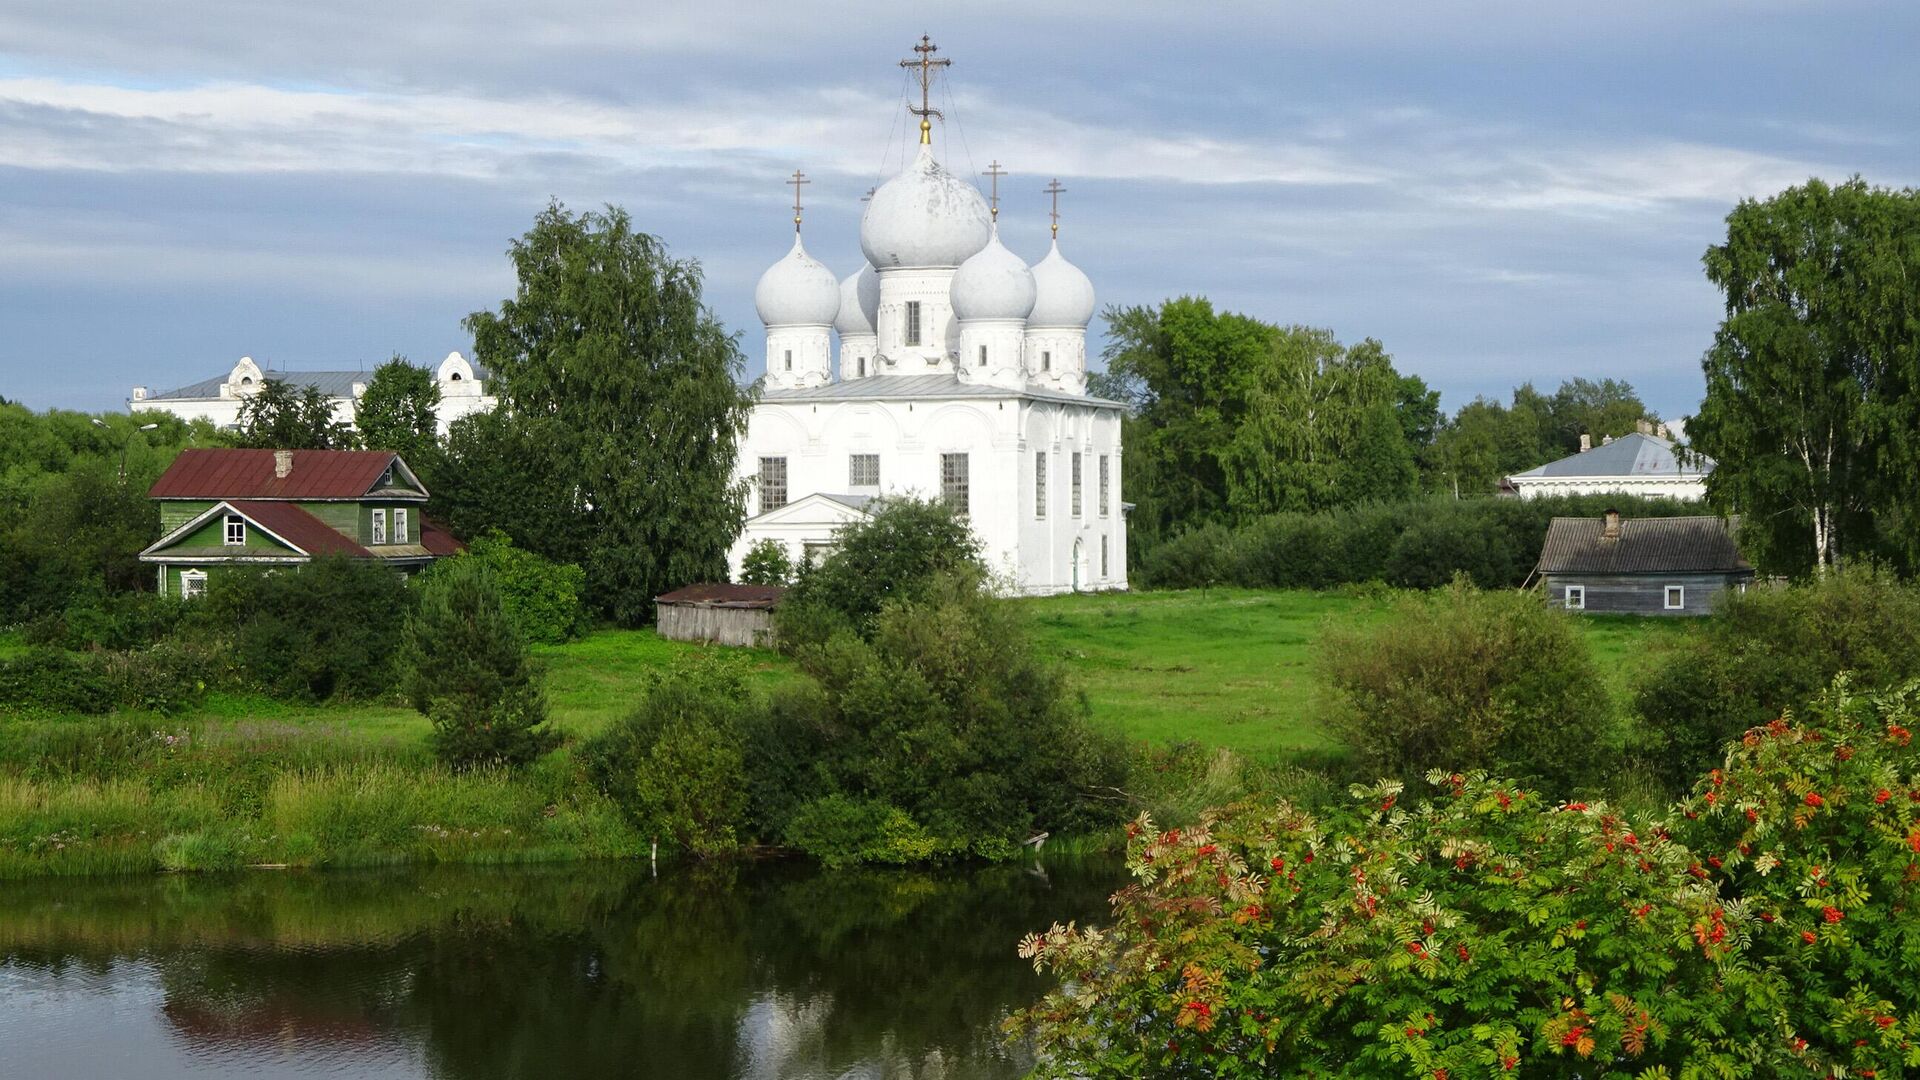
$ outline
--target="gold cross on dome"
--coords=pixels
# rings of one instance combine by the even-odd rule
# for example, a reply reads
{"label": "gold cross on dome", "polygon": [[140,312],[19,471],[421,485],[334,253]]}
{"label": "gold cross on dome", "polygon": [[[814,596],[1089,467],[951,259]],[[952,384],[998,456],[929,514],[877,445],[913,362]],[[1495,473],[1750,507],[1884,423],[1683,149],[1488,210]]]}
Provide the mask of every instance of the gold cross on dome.
{"label": "gold cross on dome", "polygon": [[794,221],[796,232],[800,231],[802,216],[801,186],[813,182],[804,176],[803,172],[796,170],[785,183],[794,188]]}
{"label": "gold cross on dome", "polygon": [[1043,191],[1051,196],[1052,202],[1052,208],[1050,212],[1052,237],[1057,239],[1059,221],[1058,196],[1066,190],[1055,177]]}
{"label": "gold cross on dome", "polygon": [[1008,175],[995,159],[983,174],[991,177],[991,194],[990,203],[992,219],[997,222],[998,204],[998,194],[997,189],[998,179],[1003,176]]}
{"label": "gold cross on dome", "polygon": [[931,145],[931,125],[929,117],[945,118],[940,111],[930,106],[930,90],[933,79],[933,69],[948,67],[951,63],[950,59],[933,59],[933,54],[938,51],[928,35],[923,35],[919,44],[912,48],[918,58],[899,60],[899,66],[909,69],[918,68],[916,76],[922,91],[922,105],[918,108],[908,105],[910,112],[921,117],[920,128],[920,142],[924,145]]}

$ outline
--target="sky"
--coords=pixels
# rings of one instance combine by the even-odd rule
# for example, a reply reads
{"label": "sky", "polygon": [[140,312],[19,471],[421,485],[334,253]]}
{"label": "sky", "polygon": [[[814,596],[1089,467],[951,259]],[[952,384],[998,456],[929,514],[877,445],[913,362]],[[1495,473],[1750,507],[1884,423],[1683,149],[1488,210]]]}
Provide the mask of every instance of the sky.
{"label": "sky", "polygon": [[1498,0],[1369,0],[1349,4],[889,3],[392,0],[11,0],[0,8],[0,395],[38,407],[121,409],[133,385],[165,389],[226,372],[242,354],[282,370],[371,367],[396,352],[426,364],[471,346],[460,320],[512,295],[507,246],[552,198],[578,210],[613,203],[704,269],[708,304],[741,339],[750,379],[764,368],[753,282],[790,245],[790,171],[807,171],[807,248],[843,276],[857,268],[860,195],[899,169],[909,130],[901,60],[924,32],[953,63],[935,101],[949,113],[935,141],[948,167],[971,174],[1002,162],[1002,238],[1031,261],[1046,252],[1046,181],[1061,179],[1062,250],[1091,276],[1104,307],[1202,294],[1224,309],[1383,342],[1398,366],[1443,391],[1443,407],[1577,376],[1625,378],[1666,418],[1693,413],[1702,388],[1699,363],[1722,309],[1699,264],[1735,204],[1816,177],[1920,185],[1920,6],[1909,1],[1621,0],[1598,6]]}

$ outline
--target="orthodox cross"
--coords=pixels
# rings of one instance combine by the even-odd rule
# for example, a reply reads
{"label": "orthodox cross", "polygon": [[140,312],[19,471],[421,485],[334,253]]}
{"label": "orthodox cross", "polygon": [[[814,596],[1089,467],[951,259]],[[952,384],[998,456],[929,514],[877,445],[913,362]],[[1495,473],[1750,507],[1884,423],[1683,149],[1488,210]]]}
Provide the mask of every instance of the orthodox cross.
{"label": "orthodox cross", "polygon": [[923,35],[920,43],[912,48],[919,58],[901,60],[898,65],[908,69],[919,68],[916,76],[922,91],[922,105],[917,108],[909,105],[909,112],[921,117],[920,128],[920,142],[924,145],[931,145],[931,125],[929,117],[944,117],[940,111],[930,106],[930,91],[934,68],[949,67],[951,59],[933,59],[933,54],[938,51],[928,35]]}
{"label": "orthodox cross", "polygon": [[796,170],[785,183],[794,188],[794,223],[798,234],[802,219],[801,186],[813,182],[804,176],[803,172]]}
{"label": "orthodox cross", "polygon": [[992,219],[997,222],[998,202],[997,184],[999,178],[1008,174],[996,161],[990,162],[990,168],[982,173],[991,177],[991,198],[990,202]]}
{"label": "orthodox cross", "polygon": [[1051,196],[1052,204],[1050,215],[1052,236],[1057,240],[1059,218],[1058,205],[1058,195],[1067,191],[1055,177],[1043,191]]}
{"label": "orthodox cross", "polygon": [[860,201],[865,202],[870,202],[874,195],[878,187],[870,187],[864,195],[862,196]]}

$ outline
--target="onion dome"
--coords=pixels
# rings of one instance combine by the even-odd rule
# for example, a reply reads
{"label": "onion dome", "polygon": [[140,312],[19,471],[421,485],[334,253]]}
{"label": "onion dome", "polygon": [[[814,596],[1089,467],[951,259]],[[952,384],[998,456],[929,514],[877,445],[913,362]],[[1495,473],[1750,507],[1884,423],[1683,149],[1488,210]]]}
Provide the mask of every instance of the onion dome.
{"label": "onion dome", "polygon": [[863,263],[859,271],[841,281],[838,313],[833,323],[835,329],[843,336],[863,334],[872,335],[876,333],[880,291],[878,275],[871,264]]}
{"label": "onion dome", "polygon": [[840,289],[836,278],[826,266],[807,255],[796,232],[794,245],[789,254],[769,268],[760,278],[755,291],[756,308],[763,323],[768,326],[832,324],[840,307]]}
{"label": "onion dome", "polygon": [[945,170],[932,156],[931,147],[922,143],[917,157],[905,170],[876,189],[861,221],[861,245],[871,265],[882,270],[899,267],[956,267],[988,244],[991,228],[987,202],[973,186]]}
{"label": "onion dome", "polygon": [[958,320],[1025,320],[1035,304],[1036,286],[1034,275],[1021,259],[1002,245],[994,225],[987,246],[963,262],[953,277],[950,286],[950,301]]}
{"label": "onion dome", "polygon": [[1085,274],[1061,255],[1056,240],[1047,256],[1032,267],[1031,272],[1035,283],[1036,298],[1027,319],[1028,327],[1084,327],[1090,322],[1095,310],[1095,295],[1091,282]]}

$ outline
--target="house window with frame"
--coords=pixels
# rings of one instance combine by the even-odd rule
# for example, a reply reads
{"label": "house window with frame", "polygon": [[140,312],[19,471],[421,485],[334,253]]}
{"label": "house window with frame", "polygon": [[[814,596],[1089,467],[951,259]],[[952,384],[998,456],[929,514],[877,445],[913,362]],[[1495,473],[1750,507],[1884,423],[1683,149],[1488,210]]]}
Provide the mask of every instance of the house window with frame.
{"label": "house window with frame", "polygon": [[921,301],[907,301],[904,306],[904,344],[910,346],[919,346],[922,342],[921,309]]}
{"label": "house window with frame", "polygon": [[1664,610],[1685,610],[1685,587],[1680,585],[1669,585],[1664,587]]}
{"label": "house window with frame", "polygon": [[1109,455],[1099,455],[1098,464],[1098,515],[1104,518],[1110,516],[1110,460]]}
{"label": "house window with frame", "polygon": [[1585,585],[1569,585],[1564,587],[1563,598],[1563,606],[1568,610],[1585,610]]}
{"label": "house window with frame", "polygon": [[394,508],[393,513],[393,542],[397,544],[409,544],[409,511],[404,508]]}
{"label": "house window with frame", "polygon": [[759,492],[759,513],[764,514],[784,506],[788,501],[788,479],[787,458],[783,457],[760,457],[759,462],[758,488]]}
{"label": "house window with frame", "polygon": [[1036,451],[1035,458],[1034,487],[1035,491],[1035,515],[1037,519],[1045,519],[1047,515],[1047,479],[1047,455],[1045,451]]}
{"label": "house window with frame", "polygon": [[940,455],[941,471],[941,497],[958,515],[965,516],[969,511],[969,455],[965,453],[944,453]]}
{"label": "house window with frame", "polygon": [[850,454],[849,459],[849,485],[855,487],[878,487],[880,483],[880,456],[876,454]]}
{"label": "house window with frame", "polygon": [[224,519],[224,546],[245,546],[247,541],[247,527],[246,520],[238,514],[227,514]]}
{"label": "house window with frame", "polygon": [[181,599],[195,599],[205,595],[207,584],[207,573],[203,570],[184,570],[179,574],[180,594]]}
{"label": "house window with frame", "polygon": [[371,511],[371,544],[387,544],[387,512],[383,507]]}
{"label": "house window with frame", "polygon": [[1082,452],[1073,452],[1071,456],[1070,501],[1070,516],[1077,518],[1082,516],[1082,497],[1083,493],[1082,472]]}

